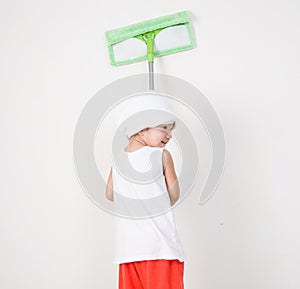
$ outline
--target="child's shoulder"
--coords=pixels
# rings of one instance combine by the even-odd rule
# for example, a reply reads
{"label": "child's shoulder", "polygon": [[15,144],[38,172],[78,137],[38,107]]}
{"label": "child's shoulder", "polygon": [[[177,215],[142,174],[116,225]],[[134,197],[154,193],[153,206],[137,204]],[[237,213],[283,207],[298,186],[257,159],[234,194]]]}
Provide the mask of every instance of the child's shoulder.
{"label": "child's shoulder", "polygon": [[172,156],[169,150],[168,150],[164,148],[162,148],[162,152],[164,157],[168,158],[172,158]]}
{"label": "child's shoulder", "polygon": [[162,157],[163,161],[163,165],[164,169],[168,166],[173,164],[173,159],[171,154],[170,151],[166,150],[168,149],[163,148]]}

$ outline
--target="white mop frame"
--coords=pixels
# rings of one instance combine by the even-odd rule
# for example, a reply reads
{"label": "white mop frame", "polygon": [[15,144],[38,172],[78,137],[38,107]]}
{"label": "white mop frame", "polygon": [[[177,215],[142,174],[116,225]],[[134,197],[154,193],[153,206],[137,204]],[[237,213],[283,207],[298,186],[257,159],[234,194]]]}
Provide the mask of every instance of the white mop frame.
{"label": "white mop frame", "polygon": [[174,16],[178,15],[178,19],[175,18],[168,22],[164,23],[163,17],[154,20],[159,20],[153,26],[149,20],[149,26],[145,25],[141,28],[136,24],[131,27],[127,27],[109,31],[106,34],[111,64],[115,66],[127,64],[140,61],[147,60],[147,47],[145,43],[134,36],[157,29],[163,28],[156,36],[154,40],[154,57],[158,57],[194,48],[194,42],[187,12],[186,11],[175,14]]}

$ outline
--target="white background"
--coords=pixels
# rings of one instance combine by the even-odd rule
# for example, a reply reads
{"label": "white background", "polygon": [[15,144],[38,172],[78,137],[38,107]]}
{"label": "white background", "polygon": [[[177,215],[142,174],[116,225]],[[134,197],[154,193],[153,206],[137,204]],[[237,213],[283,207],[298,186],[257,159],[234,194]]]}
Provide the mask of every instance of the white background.
{"label": "white background", "polygon": [[190,11],[197,47],[193,50],[167,56],[156,60],[155,71],[182,78],[199,88],[213,105],[223,125],[227,144],[226,166],[222,181],[216,193],[206,205],[197,205],[198,187],[174,211],[178,228],[187,252],[185,279],[187,289],[300,289],[299,212],[299,105],[299,36],[299,2],[295,0],[213,1],[188,0],[184,1],[133,0],[123,1],[72,1],[2,0],[0,4],[0,72],[1,78],[0,95],[1,171],[0,220],[0,289],[42,289],[117,288],[117,269],[113,262],[113,216],[106,213],[90,201],[80,187],[73,167],[72,144],[74,131],[79,114],[87,102],[98,90],[119,78],[147,71],[147,64],[143,62],[116,68],[110,66],[104,31],[184,10]]}

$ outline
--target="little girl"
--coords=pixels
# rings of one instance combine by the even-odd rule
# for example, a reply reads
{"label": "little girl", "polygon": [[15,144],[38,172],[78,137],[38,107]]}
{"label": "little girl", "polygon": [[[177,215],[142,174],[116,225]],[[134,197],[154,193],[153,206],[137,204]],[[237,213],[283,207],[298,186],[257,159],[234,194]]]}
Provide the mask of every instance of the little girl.
{"label": "little girl", "polygon": [[175,126],[175,122],[173,121],[151,127],[147,127],[129,136],[129,142],[123,153],[126,154],[134,167],[145,170],[149,169],[149,161],[151,154],[155,151],[160,153],[160,159],[161,175],[150,182],[139,184],[131,182],[128,178],[124,178],[113,165],[108,178],[106,190],[106,197],[111,201],[117,202],[123,200],[117,196],[121,195],[135,199],[143,199],[152,198],[156,196],[162,196],[168,199],[169,210],[157,216],[151,216],[142,219],[126,218],[115,216],[116,223],[115,236],[115,263],[119,265],[119,289],[184,289],[184,284],[183,280],[184,274],[184,261],[185,259],[183,247],[177,232],[171,208],[179,199],[180,192],[178,183],[171,154],[165,147],[172,137],[172,131]]}

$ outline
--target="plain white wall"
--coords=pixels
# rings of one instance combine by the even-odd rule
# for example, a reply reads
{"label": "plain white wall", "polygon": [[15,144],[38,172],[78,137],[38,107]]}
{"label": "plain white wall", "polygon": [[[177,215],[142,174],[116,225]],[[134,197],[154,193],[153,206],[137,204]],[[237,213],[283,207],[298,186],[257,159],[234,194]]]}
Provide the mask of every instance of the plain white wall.
{"label": "plain white wall", "polygon": [[191,51],[167,56],[156,61],[155,71],[179,77],[198,87],[208,98],[216,110],[224,128],[227,147],[227,161],[222,181],[215,195],[205,206],[197,205],[198,191],[197,187],[174,212],[179,231],[189,257],[186,263],[185,279],[187,289],[239,289],[300,289],[299,272],[300,257],[299,248],[299,128],[299,63],[299,2],[290,0],[217,1],[134,1],[77,1],[63,0],[57,1],[17,0],[0,2],[0,72],[1,76],[0,97],[1,160],[0,229],[0,289],[116,288],[116,267],[113,263],[113,217],[101,210],[88,199],[78,183],[73,166],[72,147],[73,135],[78,117],[85,104],[98,90],[119,78],[147,71],[146,62],[116,68],[110,66],[104,35],[107,30],[184,10],[190,11],[198,48]]}

